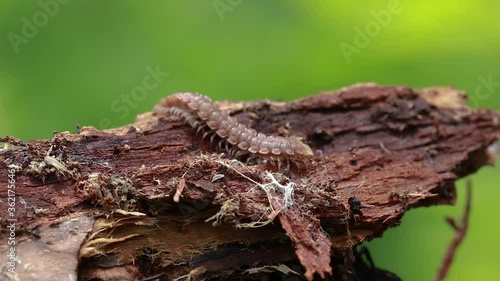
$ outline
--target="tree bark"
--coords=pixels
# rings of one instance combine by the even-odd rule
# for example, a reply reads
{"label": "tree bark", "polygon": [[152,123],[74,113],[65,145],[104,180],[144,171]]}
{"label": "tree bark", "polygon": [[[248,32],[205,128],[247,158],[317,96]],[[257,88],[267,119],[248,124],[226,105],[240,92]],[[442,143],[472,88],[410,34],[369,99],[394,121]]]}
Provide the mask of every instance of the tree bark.
{"label": "tree bark", "polygon": [[498,138],[500,130],[500,114],[491,110],[474,110],[467,107],[465,93],[449,88],[412,89],[407,87],[361,84],[335,91],[325,92],[288,103],[267,101],[218,103],[241,122],[263,133],[300,137],[316,151],[312,163],[285,168],[260,164],[243,163],[226,158],[224,153],[181,120],[156,116],[150,112],[139,115],[135,123],[114,129],[101,131],[85,126],[79,133],[59,132],[50,140],[34,140],[26,143],[10,137],[0,139],[4,146],[0,153],[0,208],[2,212],[1,257],[8,260],[13,246],[18,259],[14,260],[15,274],[8,273],[9,266],[3,268],[3,277],[24,280],[132,280],[156,276],[160,280],[226,280],[238,276],[245,280],[265,280],[287,273],[311,280],[316,277],[331,280],[400,280],[397,276],[366,263],[354,247],[364,241],[380,236],[387,228],[398,225],[404,213],[414,207],[454,203],[456,195],[454,182],[487,164],[492,164],[494,156],[487,150]]}

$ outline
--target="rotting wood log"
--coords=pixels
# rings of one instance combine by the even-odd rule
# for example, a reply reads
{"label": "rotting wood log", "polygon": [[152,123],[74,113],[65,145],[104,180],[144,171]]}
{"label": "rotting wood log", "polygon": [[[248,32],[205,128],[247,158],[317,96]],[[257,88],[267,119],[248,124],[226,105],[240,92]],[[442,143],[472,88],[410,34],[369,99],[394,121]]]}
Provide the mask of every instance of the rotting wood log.
{"label": "rotting wood log", "polygon": [[[2,231],[0,235],[2,270],[0,276],[6,280],[132,280],[151,277],[144,280],[227,280],[238,276],[243,280],[266,280],[287,273],[311,280],[316,277],[331,280],[400,280],[396,276],[365,263],[354,247],[363,241],[381,236],[386,229],[398,225],[404,213],[414,207],[454,203],[456,196],[454,182],[494,160],[487,148],[499,138],[500,114],[496,111],[467,108],[465,93],[446,87],[414,89],[406,87],[359,84],[351,87],[307,97],[289,103],[266,101],[217,103],[242,122],[264,133],[300,137],[315,150],[314,161],[307,167],[292,167],[286,170],[264,164],[251,165],[228,159],[208,140],[203,140],[185,122],[148,113],[140,115],[135,123],[114,129],[100,131],[92,127],[83,127],[79,133],[56,133],[52,140],[34,140],[26,143],[11,137],[0,138],[4,145],[0,153],[0,202]],[[8,255],[12,252],[8,241],[15,241],[15,274],[9,273]],[[9,177],[15,180],[15,190],[8,182]]]}

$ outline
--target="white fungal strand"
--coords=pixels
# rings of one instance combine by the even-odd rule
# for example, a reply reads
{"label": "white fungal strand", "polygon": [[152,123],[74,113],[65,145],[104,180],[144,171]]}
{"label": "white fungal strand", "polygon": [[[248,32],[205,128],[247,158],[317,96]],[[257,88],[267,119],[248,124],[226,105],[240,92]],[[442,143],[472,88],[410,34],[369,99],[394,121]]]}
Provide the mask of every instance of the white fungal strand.
{"label": "white fungal strand", "polygon": [[204,128],[210,130],[204,135],[216,135],[229,145],[230,150],[240,150],[230,154],[237,155],[242,155],[249,153],[254,156],[303,161],[309,159],[313,156],[313,152],[309,146],[298,139],[293,137],[269,136],[258,132],[241,123],[235,118],[230,116],[229,112],[220,109],[217,105],[213,104],[209,97],[196,93],[176,93],[162,99],[153,109],[155,113],[163,115],[180,117],[198,131]]}

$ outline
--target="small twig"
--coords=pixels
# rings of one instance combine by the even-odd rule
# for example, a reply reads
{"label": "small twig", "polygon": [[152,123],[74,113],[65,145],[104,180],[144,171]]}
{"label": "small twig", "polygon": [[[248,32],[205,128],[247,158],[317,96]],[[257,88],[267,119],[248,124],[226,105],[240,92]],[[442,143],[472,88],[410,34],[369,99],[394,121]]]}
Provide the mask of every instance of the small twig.
{"label": "small twig", "polygon": [[163,272],[158,274],[157,274],[153,276],[148,277],[138,280],[141,281],[151,281],[159,279],[159,278],[165,274],[165,272]]}
{"label": "small twig", "polygon": [[450,244],[446,253],[445,257],[436,277],[435,276],[434,281],[440,281],[444,280],[447,275],[453,261],[456,252],[459,246],[462,242],[466,235],[468,226],[471,205],[472,195],[472,185],[470,179],[467,182],[467,188],[466,203],[464,212],[461,220],[461,224],[457,224],[452,218],[447,218],[447,220],[450,224],[456,231],[455,237]]}

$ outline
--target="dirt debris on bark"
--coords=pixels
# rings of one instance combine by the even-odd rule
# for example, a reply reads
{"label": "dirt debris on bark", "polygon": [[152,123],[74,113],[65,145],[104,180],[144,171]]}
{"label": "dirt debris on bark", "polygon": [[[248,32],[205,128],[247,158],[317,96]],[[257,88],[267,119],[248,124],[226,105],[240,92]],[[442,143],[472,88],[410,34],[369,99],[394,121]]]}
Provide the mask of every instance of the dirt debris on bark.
{"label": "dirt debris on bark", "polygon": [[[288,103],[264,101],[249,102],[219,102],[220,106],[229,110],[239,121],[264,133],[301,137],[315,152],[313,164],[284,171],[264,164],[250,165],[225,158],[224,152],[200,137],[184,122],[147,113],[140,115],[135,123],[119,128],[101,131],[91,127],[83,127],[79,133],[59,132],[50,140],[34,140],[26,143],[11,137],[0,138],[5,147],[0,151],[0,178],[7,179],[11,170],[15,175],[16,212],[13,217],[2,217],[2,225],[9,225],[8,219],[17,218],[15,233],[19,259],[33,266],[27,268],[17,264],[16,275],[3,271],[3,276],[12,280],[36,277],[40,280],[56,280],[60,278],[41,269],[48,266],[61,269],[61,276],[82,280],[134,280],[154,276],[161,280],[219,280],[239,277],[245,280],[263,280],[286,273],[310,280],[317,278],[333,280],[399,280],[396,275],[368,266],[353,247],[364,241],[381,236],[387,228],[398,225],[404,213],[414,207],[455,203],[455,181],[494,161],[488,149],[500,136],[500,113],[490,110],[467,108],[465,93],[446,87],[412,89],[408,87],[359,84],[351,87],[307,97]],[[49,242],[43,240],[50,233],[62,247],[47,251],[58,255],[40,254]],[[0,208],[7,210],[7,181],[0,182]],[[10,233],[2,227],[1,244],[6,246]],[[39,243],[39,250],[21,250],[30,243]],[[81,245],[77,253],[73,245]]]}

